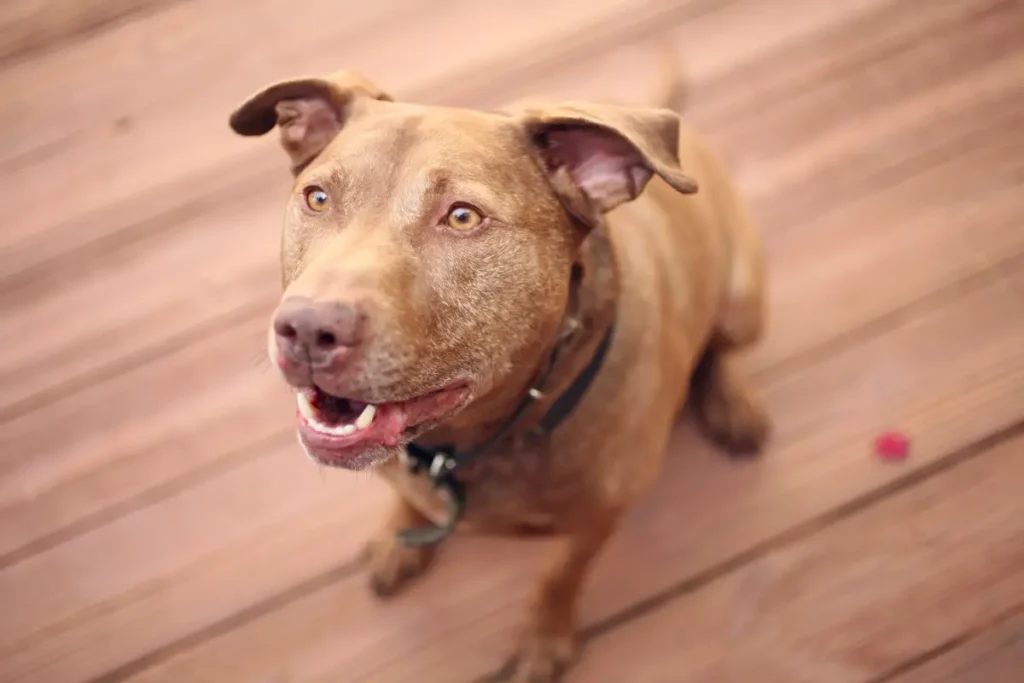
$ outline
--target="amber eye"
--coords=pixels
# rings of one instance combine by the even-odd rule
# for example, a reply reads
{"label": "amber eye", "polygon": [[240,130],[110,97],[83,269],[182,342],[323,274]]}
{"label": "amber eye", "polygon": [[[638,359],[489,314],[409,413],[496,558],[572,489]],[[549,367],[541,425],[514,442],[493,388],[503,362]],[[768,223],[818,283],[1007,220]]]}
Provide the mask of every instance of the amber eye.
{"label": "amber eye", "polygon": [[463,205],[457,205],[450,210],[446,218],[446,222],[447,226],[455,230],[464,232],[473,230],[481,225],[484,220],[483,216],[473,208]]}
{"label": "amber eye", "polygon": [[322,212],[327,209],[329,201],[327,193],[321,187],[313,186],[306,189],[304,195],[307,206],[313,211],[318,212]]}

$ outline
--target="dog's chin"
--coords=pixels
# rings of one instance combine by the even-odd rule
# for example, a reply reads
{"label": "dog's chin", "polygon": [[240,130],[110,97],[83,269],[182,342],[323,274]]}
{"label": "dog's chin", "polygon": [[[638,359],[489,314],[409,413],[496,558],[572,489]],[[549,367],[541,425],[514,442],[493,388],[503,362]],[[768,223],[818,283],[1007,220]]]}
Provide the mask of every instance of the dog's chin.
{"label": "dog's chin", "polygon": [[303,439],[300,432],[298,441],[308,458],[318,465],[356,471],[369,470],[380,465],[394,457],[399,457],[401,451],[404,446],[393,447],[381,445],[374,445],[358,451],[342,452],[310,447]]}
{"label": "dog's chin", "polygon": [[372,468],[399,454],[410,441],[455,414],[469,401],[471,393],[468,383],[457,383],[412,399],[374,404],[330,395],[314,386],[298,390],[296,416],[299,441],[307,455],[317,464],[357,471]]}

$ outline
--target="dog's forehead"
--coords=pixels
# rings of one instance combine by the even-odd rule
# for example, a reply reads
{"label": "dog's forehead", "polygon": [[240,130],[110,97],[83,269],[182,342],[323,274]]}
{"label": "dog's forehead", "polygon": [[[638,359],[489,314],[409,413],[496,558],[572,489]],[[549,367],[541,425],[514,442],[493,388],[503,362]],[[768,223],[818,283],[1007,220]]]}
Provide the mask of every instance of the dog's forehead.
{"label": "dog's forehead", "polygon": [[517,137],[518,128],[510,117],[506,115],[467,109],[434,107],[424,107],[420,126],[420,130],[429,137],[448,141],[471,140],[482,144],[507,142],[510,137]]}
{"label": "dog's forehead", "polygon": [[461,160],[479,158],[481,154],[490,156],[518,145],[521,133],[509,116],[466,109],[412,105],[400,103],[375,103],[372,107],[353,120],[333,142],[333,154],[351,159],[370,157],[394,162],[427,158],[456,164]]}

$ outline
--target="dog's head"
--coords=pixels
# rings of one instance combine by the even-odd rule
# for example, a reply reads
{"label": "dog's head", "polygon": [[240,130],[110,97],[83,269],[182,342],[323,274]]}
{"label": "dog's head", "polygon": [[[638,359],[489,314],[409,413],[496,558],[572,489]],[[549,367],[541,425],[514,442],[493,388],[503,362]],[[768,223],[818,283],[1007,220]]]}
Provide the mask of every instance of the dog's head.
{"label": "dog's head", "polygon": [[536,104],[511,115],[399,104],[359,75],[345,72],[332,77],[295,80],[272,85],[246,101],[231,115],[231,127],[242,136],[264,135],[277,127],[296,179],[286,210],[282,247],[284,293],[269,332],[269,353],[289,383],[298,390],[299,434],[308,452],[322,463],[358,469],[381,461],[416,436],[472,405],[485,405],[497,392],[532,373],[552,343],[566,308],[572,267],[587,232],[605,212],[638,196],[654,173],[680,192],[695,192],[695,183],[681,171],[676,157],[679,119],[670,111],[577,104]]}

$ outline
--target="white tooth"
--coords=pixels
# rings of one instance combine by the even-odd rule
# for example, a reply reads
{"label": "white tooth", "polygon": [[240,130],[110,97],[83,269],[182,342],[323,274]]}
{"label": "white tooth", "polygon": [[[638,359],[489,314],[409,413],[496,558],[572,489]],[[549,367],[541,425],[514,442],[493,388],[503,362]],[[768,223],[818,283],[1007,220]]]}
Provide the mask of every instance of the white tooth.
{"label": "white tooth", "polygon": [[361,430],[365,429],[370,426],[375,416],[376,410],[376,406],[368,403],[357,419],[354,424],[356,429]]}
{"label": "white tooth", "polygon": [[297,402],[298,408],[303,417],[310,423],[313,424],[317,423],[316,412],[308,398],[304,392],[297,392]]}
{"label": "white tooth", "polygon": [[310,426],[316,431],[323,434],[335,436],[342,436],[347,435],[355,431],[354,425],[343,425],[331,426],[321,423],[310,423]]}

